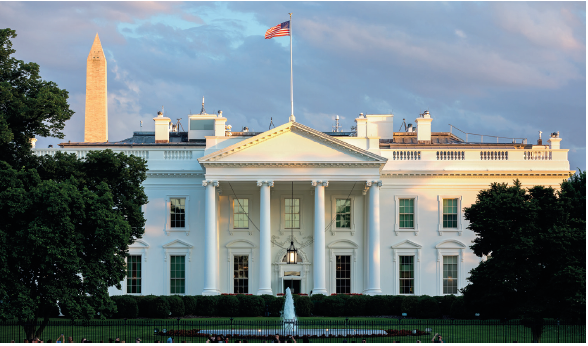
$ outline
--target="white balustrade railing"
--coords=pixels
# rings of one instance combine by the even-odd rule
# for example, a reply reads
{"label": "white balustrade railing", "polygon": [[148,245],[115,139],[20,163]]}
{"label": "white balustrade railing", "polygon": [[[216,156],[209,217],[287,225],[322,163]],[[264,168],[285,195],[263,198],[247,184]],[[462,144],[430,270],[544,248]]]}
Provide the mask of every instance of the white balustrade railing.
{"label": "white balustrade railing", "polygon": [[405,151],[393,151],[392,154],[392,159],[395,160],[420,160],[421,158],[421,152],[419,151],[407,150]]}
{"label": "white balustrade railing", "polygon": [[524,154],[524,160],[552,160],[552,152],[549,150],[535,150],[533,151],[525,151]]}
{"label": "white balustrade railing", "polygon": [[508,151],[480,151],[480,159],[483,160],[508,160]]}
{"label": "white balustrade railing", "polygon": [[121,152],[127,155],[133,155],[144,159],[147,160],[149,159],[149,151],[147,150],[122,150],[118,152]]}
{"label": "white balustrade railing", "polygon": [[463,151],[447,150],[443,150],[445,151],[438,151],[436,152],[436,156],[437,160],[465,160],[465,152]]}
{"label": "white balustrade railing", "polygon": [[169,160],[191,160],[192,158],[192,151],[180,150],[167,150],[169,151],[164,151],[164,159]]}

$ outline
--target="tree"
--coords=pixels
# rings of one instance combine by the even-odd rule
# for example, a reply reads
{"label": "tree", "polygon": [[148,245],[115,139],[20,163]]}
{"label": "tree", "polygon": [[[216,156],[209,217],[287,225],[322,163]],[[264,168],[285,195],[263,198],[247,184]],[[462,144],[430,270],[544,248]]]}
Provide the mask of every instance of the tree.
{"label": "tree", "polygon": [[[32,152],[29,140],[36,135],[63,137],[64,122],[73,114],[67,103],[67,92],[58,88],[55,83],[42,81],[38,74],[38,65],[31,63],[26,64],[11,57],[12,52],[10,38],[16,37],[14,30],[0,30],[0,220],[0,276],[0,319],[17,319],[24,327],[28,339],[41,334],[57,304],[73,319],[81,318],[88,319],[114,313],[115,306],[108,294],[108,287],[115,286],[120,289],[120,283],[126,276],[125,260],[129,245],[143,235],[145,220],[140,207],[148,202],[141,183],[146,179],[146,163],[143,159],[106,150],[89,152],[84,159],[78,159],[75,154],[57,153],[53,156],[36,157]],[[35,324],[42,319],[39,329]]]}
{"label": "tree", "polygon": [[12,47],[11,39],[17,36],[14,30],[8,29],[0,29],[0,145],[2,149],[0,153],[0,161],[5,161],[15,167],[19,167],[25,164],[31,157],[31,149],[30,139],[36,136],[64,138],[62,131],[65,125],[65,121],[70,119],[74,113],[67,104],[68,92],[63,89],[59,89],[55,82],[41,80],[39,73],[39,65],[31,62],[27,63],[10,56],[16,52]]}
{"label": "tree", "polygon": [[585,289],[586,193],[585,172],[581,172],[561,184],[561,190],[557,191],[550,187],[536,186],[525,190],[517,179],[513,185],[492,183],[490,189],[479,192],[476,203],[464,210],[465,218],[470,221],[468,228],[477,234],[471,248],[477,256],[488,256],[488,259],[470,272],[469,283],[462,291],[467,304],[489,317],[508,318],[522,318],[523,322],[531,328],[534,340],[539,343],[543,327],[544,318],[585,318]]}

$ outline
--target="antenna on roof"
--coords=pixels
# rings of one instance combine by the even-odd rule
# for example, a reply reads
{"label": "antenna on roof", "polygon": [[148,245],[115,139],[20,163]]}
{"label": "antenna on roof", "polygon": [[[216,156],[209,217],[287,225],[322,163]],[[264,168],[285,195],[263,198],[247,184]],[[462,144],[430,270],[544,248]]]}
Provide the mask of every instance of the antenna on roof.
{"label": "antenna on roof", "polygon": [[339,117],[340,116],[336,115],[336,124],[337,125],[333,126],[333,132],[340,132],[341,126],[339,124]]}
{"label": "antenna on roof", "polygon": [[272,125],[275,129],[275,126],[273,122],[273,118],[271,117],[270,118],[269,130],[270,129],[272,128]]}
{"label": "antenna on roof", "polygon": [[141,119],[140,124],[140,131],[142,131],[143,122]]}
{"label": "antenna on roof", "polygon": [[407,126],[405,120],[405,118],[403,118],[403,122],[400,127],[399,129],[399,133],[402,129],[403,126],[404,128],[405,133],[407,130]]}
{"label": "antenna on roof", "polygon": [[177,130],[174,132],[179,132],[179,128],[181,127],[183,132],[185,132],[185,131],[180,121],[183,118],[177,118],[177,122],[175,126],[175,130]]}
{"label": "antenna on roof", "polygon": [[162,104],[162,116],[164,113],[164,107]]}
{"label": "antenna on roof", "polygon": [[204,106],[204,97],[203,95],[202,102],[202,108],[200,114],[206,114],[206,112]]}

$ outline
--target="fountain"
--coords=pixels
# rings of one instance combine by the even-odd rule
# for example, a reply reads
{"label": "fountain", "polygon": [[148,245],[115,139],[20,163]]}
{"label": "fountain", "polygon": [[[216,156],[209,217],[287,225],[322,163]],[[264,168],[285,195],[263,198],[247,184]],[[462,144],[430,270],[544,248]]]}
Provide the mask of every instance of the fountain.
{"label": "fountain", "polygon": [[296,335],[296,325],[297,319],[296,319],[294,303],[290,288],[288,287],[286,290],[284,307],[281,318],[285,333],[292,335]]}

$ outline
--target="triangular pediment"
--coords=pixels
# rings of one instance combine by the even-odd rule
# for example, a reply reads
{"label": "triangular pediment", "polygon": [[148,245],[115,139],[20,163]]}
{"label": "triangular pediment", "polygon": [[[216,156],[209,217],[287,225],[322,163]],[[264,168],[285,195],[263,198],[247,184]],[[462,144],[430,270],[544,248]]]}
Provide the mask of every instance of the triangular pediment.
{"label": "triangular pediment", "polygon": [[170,249],[182,249],[193,248],[193,245],[185,241],[178,239],[175,240],[170,242],[162,246],[163,248]]}
{"label": "triangular pediment", "polygon": [[441,242],[436,245],[437,250],[438,249],[465,249],[466,245],[460,241],[452,239],[448,239]]}
{"label": "triangular pediment", "polygon": [[422,246],[410,240],[406,240],[392,246],[392,248],[397,249],[418,249],[422,248]]}
{"label": "triangular pediment", "polygon": [[342,165],[362,165],[366,164],[379,166],[384,164],[388,159],[357,147],[296,122],[290,122],[207,155],[199,159],[200,164],[206,165],[229,163],[238,164],[255,163],[278,164],[305,164],[338,163]]}

